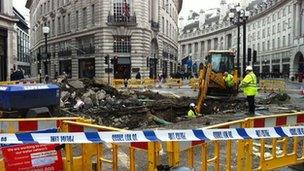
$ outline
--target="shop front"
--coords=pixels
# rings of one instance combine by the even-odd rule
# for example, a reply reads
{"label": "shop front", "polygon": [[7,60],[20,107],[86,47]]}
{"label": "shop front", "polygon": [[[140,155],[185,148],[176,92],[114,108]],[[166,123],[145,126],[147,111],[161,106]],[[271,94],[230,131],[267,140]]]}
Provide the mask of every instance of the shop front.
{"label": "shop front", "polygon": [[79,78],[94,78],[95,76],[95,60],[94,58],[90,58],[88,59],[79,59]]}
{"label": "shop front", "polygon": [[114,64],[114,78],[117,79],[130,79],[131,77],[131,61],[130,57],[118,57],[116,62]]}

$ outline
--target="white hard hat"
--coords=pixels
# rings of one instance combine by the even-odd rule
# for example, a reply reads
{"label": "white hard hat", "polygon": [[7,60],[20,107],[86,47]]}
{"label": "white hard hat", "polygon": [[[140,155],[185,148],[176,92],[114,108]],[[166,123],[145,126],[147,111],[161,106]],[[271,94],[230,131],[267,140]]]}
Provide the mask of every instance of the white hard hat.
{"label": "white hard hat", "polygon": [[246,69],[246,71],[252,71],[253,70],[252,66],[247,66]]}
{"label": "white hard hat", "polygon": [[191,102],[190,107],[195,107],[195,105],[196,104],[192,103]]}

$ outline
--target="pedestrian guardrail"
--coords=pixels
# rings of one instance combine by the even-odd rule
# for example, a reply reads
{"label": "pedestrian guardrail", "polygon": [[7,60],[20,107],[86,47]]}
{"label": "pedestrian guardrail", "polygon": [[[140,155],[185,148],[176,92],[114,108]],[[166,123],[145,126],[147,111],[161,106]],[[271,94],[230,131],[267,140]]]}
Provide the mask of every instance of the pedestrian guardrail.
{"label": "pedestrian guardrail", "polygon": [[[1,130],[0,139],[2,147],[8,144],[22,143],[25,144],[31,143],[58,144],[64,144],[63,149],[65,154],[63,158],[64,170],[68,171],[79,170],[133,170],[146,170],[153,171],[161,164],[168,164],[171,166],[186,165],[197,170],[235,170],[239,171],[248,170],[271,170],[304,162],[304,153],[303,149],[304,139],[304,112],[284,114],[254,117],[211,126],[199,129],[189,130],[158,130],[130,131],[96,125],[89,121],[78,118],[19,119],[0,119],[0,128]],[[33,131],[55,128],[60,132],[50,133],[32,133]],[[0,170],[5,170],[7,160],[0,160]],[[35,157],[42,156],[34,154]]]}
{"label": "pedestrian guardrail", "polygon": [[155,86],[155,80],[153,79],[145,78],[142,83],[144,84],[142,85],[146,88],[154,88]]}

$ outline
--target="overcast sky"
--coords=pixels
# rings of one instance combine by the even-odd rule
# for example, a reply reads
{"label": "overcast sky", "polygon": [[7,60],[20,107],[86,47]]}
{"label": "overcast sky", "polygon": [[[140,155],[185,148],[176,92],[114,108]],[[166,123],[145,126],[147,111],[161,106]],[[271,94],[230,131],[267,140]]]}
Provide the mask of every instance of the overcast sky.
{"label": "overcast sky", "polygon": [[[180,16],[182,16],[186,19],[189,14],[189,10],[193,10],[199,13],[200,9],[208,9],[212,8],[219,7],[220,3],[221,0],[184,0],[183,3],[182,12],[181,10]],[[29,10],[25,8],[26,0],[13,0],[13,4],[16,9],[28,20],[29,18]],[[236,0],[228,0],[228,2],[232,2]]]}
{"label": "overcast sky", "polygon": [[27,0],[13,0],[13,5],[26,19],[28,23],[29,21],[29,11],[25,6]]}

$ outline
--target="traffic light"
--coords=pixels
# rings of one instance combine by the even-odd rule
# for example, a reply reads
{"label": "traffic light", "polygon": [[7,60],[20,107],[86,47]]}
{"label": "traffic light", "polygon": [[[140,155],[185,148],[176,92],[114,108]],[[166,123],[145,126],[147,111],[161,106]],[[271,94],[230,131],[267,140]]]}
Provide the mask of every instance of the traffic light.
{"label": "traffic light", "polygon": [[113,65],[118,64],[118,57],[116,56],[112,59],[111,60],[111,64],[115,64]]}
{"label": "traffic light", "polygon": [[251,59],[252,55],[251,57],[252,53],[252,52],[251,48],[248,48],[248,62],[249,64],[251,60],[252,61]]}
{"label": "traffic light", "polygon": [[109,64],[109,57],[110,59],[109,55],[106,55],[105,58],[105,64]]}
{"label": "traffic light", "polygon": [[255,49],[253,52],[253,62],[254,64],[257,60],[257,51]]}

